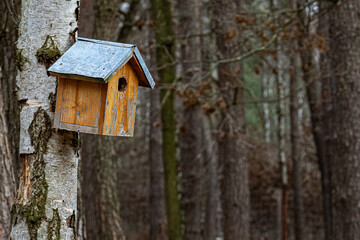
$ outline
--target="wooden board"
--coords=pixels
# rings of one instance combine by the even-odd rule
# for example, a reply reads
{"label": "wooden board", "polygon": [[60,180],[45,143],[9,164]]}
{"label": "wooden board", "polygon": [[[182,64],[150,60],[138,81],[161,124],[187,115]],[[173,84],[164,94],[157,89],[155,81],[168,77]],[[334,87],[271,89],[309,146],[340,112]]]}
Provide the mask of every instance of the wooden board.
{"label": "wooden board", "polygon": [[89,133],[99,133],[100,128],[103,124],[107,88],[107,84],[85,81],[61,78],[59,80],[57,97],[56,112],[55,116],[54,127],[75,131],[79,131]]}
{"label": "wooden board", "polygon": [[[105,115],[105,119],[103,133],[104,135],[119,136],[133,136],[134,128],[136,105],[138,90],[138,86],[139,82],[138,77],[133,67],[128,63],[123,67],[109,80],[108,85],[108,93],[106,105]],[[119,77],[123,77],[127,78],[127,86],[126,90],[122,92],[118,90]]]}

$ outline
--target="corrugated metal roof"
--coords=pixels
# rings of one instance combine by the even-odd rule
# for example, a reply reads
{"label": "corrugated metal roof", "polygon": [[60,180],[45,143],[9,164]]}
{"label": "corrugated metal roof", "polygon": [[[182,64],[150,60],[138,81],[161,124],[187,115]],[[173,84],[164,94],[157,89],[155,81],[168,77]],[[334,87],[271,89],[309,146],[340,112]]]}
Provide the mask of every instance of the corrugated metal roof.
{"label": "corrugated metal roof", "polygon": [[78,79],[82,79],[107,83],[112,76],[133,57],[137,59],[142,71],[139,75],[143,74],[148,84],[141,84],[152,88],[156,85],[151,75],[139,51],[135,45],[96,40],[83,38],[78,38],[78,41],[63,54],[47,71],[51,74]]}

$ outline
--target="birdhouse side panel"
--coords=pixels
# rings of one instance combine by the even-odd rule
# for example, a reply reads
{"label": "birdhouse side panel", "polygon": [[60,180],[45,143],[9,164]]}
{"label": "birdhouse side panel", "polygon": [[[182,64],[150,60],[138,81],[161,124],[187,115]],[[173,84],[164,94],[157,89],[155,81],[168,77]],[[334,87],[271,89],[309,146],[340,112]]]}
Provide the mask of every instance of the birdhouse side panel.
{"label": "birdhouse side panel", "polygon": [[[133,136],[134,128],[136,105],[138,89],[139,80],[137,75],[131,64],[127,64],[119,70],[110,80],[108,84],[108,95],[105,114],[104,135],[119,136]],[[124,79],[126,79],[126,86],[124,89],[123,82]]]}
{"label": "birdhouse side panel", "polygon": [[73,131],[78,131],[88,133],[99,133],[99,125],[102,125],[103,121],[103,114],[105,106],[104,96],[106,99],[106,84],[84,81],[61,78],[59,80],[56,112],[55,119],[55,127],[56,127]]}

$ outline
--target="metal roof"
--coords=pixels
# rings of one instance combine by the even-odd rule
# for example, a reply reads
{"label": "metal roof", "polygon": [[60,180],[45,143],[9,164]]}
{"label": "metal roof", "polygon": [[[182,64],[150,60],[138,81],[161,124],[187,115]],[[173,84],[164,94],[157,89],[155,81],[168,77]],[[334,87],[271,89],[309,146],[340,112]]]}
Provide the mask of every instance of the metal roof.
{"label": "metal roof", "polygon": [[76,79],[80,79],[107,83],[111,77],[133,57],[136,59],[139,65],[135,67],[140,78],[140,85],[153,88],[155,83],[139,51],[135,45],[96,40],[84,38],[78,38],[78,41],[69,48],[47,71],[52,75],[66,77],[70,77]]}

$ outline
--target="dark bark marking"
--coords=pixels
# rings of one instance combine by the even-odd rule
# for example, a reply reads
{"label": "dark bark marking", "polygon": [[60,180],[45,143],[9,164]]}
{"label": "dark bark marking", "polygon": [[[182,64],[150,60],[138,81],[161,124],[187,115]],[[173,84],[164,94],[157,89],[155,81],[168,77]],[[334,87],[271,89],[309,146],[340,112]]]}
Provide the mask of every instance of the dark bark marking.
{"label": "dark bark marking", "polygon": [[60,237],[61,221],[58,209],[53,209],[53,217],[50,221],[48,225],[48,233],[47,240],[51,240],[55,239],[58,240],[62,239]]}
{"label": "dark bark marking", "polygon": [[[24,154],[23,158],[28,157],[32,158],[33,162],[31,169],[31,173],[30,178],[32,186],[32,192],[31,197],[28,202],[23,205],[20,203],[16,203],[12,209],[12,217],[16,220],[11,222],[15,223],[18,217],[25,218],[31,240],[33,239],[37,239],[37,232],[43,221],[46,217],[45,208],[48,190],[48,185],[45,176],[45,163],[43,155],[44,155],[47,149],[47,142],[51,135],[51,121],[49,116],[44,109],[40,107],[37,112],[35,112],[33,120],[30,125],[28,130],[31,138],[31,143],[35,149],[35,154]],[[20,192],[17,200],[21,199]]]}

